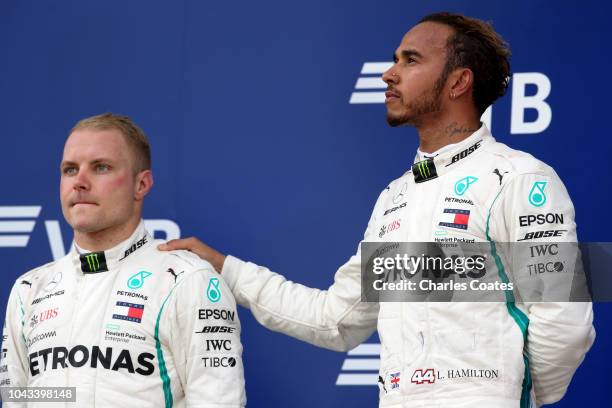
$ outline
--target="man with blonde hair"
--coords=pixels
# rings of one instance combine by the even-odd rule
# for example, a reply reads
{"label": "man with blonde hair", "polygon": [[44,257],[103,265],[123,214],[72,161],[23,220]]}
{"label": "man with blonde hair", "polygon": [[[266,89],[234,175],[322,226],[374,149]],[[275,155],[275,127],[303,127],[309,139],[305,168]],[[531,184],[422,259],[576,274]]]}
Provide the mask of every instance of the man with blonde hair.
{"label": "man with blonde hair", "polygon": [[[76,407],[139,407],[148,406],[171,407],[243,407],[245,403],[243,368],[241,360],[240,325],[233,296],[209,264],[184,251],[159,252],[141,217],[145,197],[153,185],[149,144],[142,130],[125,115],[104,114],[85,119],[76,124],[66,142],[61,166],[60,196],[64,217],[74,230],[74,245],[64,258],[35,269],[19,277],[12,288],[8,303],[0,365],[0,383],[5,406],[23,403],[23,395],[40,395],[39,387],[51,387],[53,401],[76,399]],[[45,405],[43,400],[31,400],[28,406]]]}

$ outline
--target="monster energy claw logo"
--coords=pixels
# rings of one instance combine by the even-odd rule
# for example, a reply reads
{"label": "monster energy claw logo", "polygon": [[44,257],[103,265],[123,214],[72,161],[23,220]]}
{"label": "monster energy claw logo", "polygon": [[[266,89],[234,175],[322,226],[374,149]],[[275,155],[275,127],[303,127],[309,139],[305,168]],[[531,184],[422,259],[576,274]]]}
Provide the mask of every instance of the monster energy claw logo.
{"label": "monster energy claw logo", "polygon": [[91,253],[86,255],[85,256],[85,257],[88,267],[90,271],[95,271],[99,269],[100,265],[97,253]]}
{"label": "monster energy claw logo", "polygon": [[468,176],[466,177],[461,179],[456,182],[454,188],[455,193],[459,196],[461,196],[467,191],[471,184],[475,183],[478,179],[478,178],[472,176]]}
{"label": "monster energy claw logo", "polygon": [[130,289],[138,289],[142,287],[146,278],[152,275],[153,274],[147,271],[140,271],[128,278],[127,284]]}
{"label": "monster energy claw logo", "polygon": [[94,273],[106,271],[108,270],[105,256],[104,252],[93,252],[81,255],[80,254],[81,270],[85,273]]}
{"label": "monster energy claw logo", "polygon": [[431,158],[427,159],[413,164],[412,169],[416,183],[424,182],[435,178],[438,176],[434,162]]}
{"label": "monster energy claw logo", "polygon": [[547,198],[544,191],[547,182],[535,182],[529,194],[529,203],[536,207],[540,207],[545,204]]}
{"label": "monster energy claw logo", "polygon": [[429,176],[430,174],[429,168],[427,165],[427,161],[422,161],[418,163],[417,162],[417,167],[420,174],[424,178]]}
{"label": "monster energy claw logo", "polygon": [[221,298],[221,293],[219,287],[220,282],[218,278],[211,278],[207,289],[207,296],[210,301],[214,303],[218,302]]}

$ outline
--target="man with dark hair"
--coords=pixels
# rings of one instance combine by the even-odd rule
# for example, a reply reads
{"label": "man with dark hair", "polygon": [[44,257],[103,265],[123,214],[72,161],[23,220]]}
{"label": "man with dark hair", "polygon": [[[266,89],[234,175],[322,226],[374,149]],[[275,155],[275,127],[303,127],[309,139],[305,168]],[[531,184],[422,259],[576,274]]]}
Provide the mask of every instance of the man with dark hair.
{"label": "man with dark hair", "polygon": [[[573,374],[594,340],[591,302],[517,302],[509,293],[503,302],[395,302],[367,303],[361,301],[362,247],[336,272],[333,285],[324,292],[291,282],[263,267],[217,252],[194,238],[167,243],[165,249],[186,248],[208,260],[223,276],[240,304],[249,307],[259,322],[269,328],[322,347],[348,351],[369,337],[377,326],[381,340],[380,407],[526,408],[554,402],[563,398]],[[503,280],[520,271],[499,249],[508,242],[577,241],[573,206],[564,185],[552,168],[530,155],[496,142],[480,118],[485,109],[505,92],[510,74],[507,45],[487,22],[446,12],[427,16],[406,33],[394,54],[394,63],[382,76],[388,87],[386,94],[387,120],[393,127],[408,124],[417,128],[420,143],[412,169],[388,185],[379,195],[362,242],[406,242],[481,243],[488,249],[493,265],[488,271]]]}
{"label": "man with dark hair", "polygon": [[[185,251],[159,252],[141,217],[144,199],[153,185],[148,141],[140,128],[127,116],[104,114],[82,120],[72,130],[65,144],[61,165],[60,196],[64,217],[74,231],[74,245],[65,257],[28,272],[16,280],[9,297],[0,360],[0,387],[4,406],[47,406],[46,400],[31,399],[27,403],[23,395],[43,395],[54,401],[72,401],[76,407],[244,407],[245,399],[239,323],[235,301],[230,291],[208,263]],[[45,392],[30,387],[53,387]],[[57,387],[75,387],[66,390]]]}
{"label": "man with dark hair", "polygon": [[452,28],[453,32],[447,39],[447,56],[444,69],[438,81],[441,86],[445,83],[450,73],[458,68],[465,67],[470,69],[475,77],[472,92],[473,102],[480,116],[494,102],[505,93],[511,75],[509,62],[510,52],[508,46],[501,37],[497,34],[489,23],[460,15],[447,13],[435,13],[422,18],[420,23],[429,22],[439,23]]}

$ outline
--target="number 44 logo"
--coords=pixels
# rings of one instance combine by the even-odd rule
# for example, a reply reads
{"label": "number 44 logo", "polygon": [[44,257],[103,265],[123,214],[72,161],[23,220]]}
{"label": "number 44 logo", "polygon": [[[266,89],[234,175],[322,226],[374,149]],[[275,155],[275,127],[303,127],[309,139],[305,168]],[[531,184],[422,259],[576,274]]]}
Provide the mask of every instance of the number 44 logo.
{"label": "number 44 logo", "polygon": [[420,384],[428,383],[431,384],[435,383],[435,370],[432,368],[428,369],[416,369],[411,378],[411,383]]}

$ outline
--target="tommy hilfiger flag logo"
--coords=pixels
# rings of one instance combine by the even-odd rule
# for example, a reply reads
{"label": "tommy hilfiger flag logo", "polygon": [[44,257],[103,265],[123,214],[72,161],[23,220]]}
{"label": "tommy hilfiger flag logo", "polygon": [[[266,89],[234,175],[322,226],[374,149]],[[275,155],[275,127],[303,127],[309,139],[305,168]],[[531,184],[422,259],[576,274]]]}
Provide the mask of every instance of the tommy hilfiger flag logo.
{"label": "tommy hilfiger flag logo", "polygon": [[117,301],[112,317],[114,319],[124,320],[132,322],[140,323],[141,322],[144,310],[144,305],[126,302]]}
{"label": "tommy hilfiger flag logo", "polygon": [[454,228],[458,229],[467,230],[470,213],[470,210],[458,209],[447,209],[444,208],[442,220],[439,224],[439,226]]}

